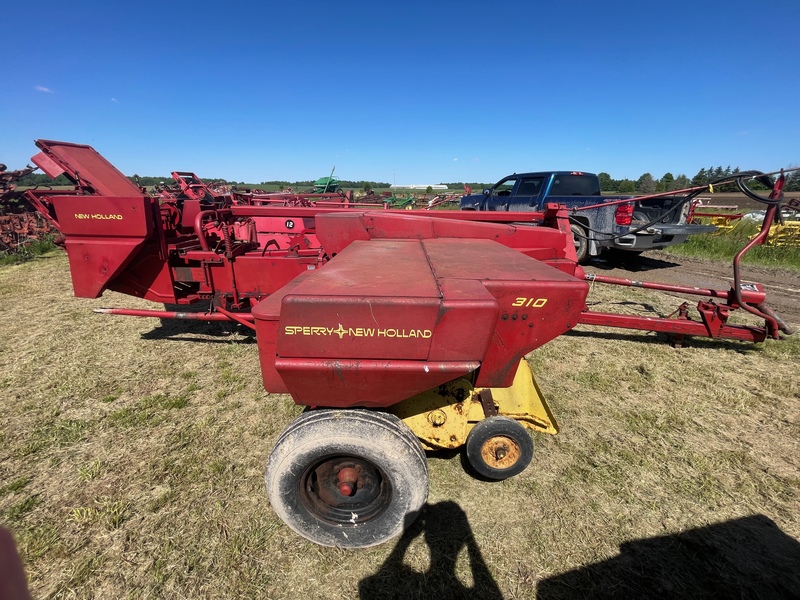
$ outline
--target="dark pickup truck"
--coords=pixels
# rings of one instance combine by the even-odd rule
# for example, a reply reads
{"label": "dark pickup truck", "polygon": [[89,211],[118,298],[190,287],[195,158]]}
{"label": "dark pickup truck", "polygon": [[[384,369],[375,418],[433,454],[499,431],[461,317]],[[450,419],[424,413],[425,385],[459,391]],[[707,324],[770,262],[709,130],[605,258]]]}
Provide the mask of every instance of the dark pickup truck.
{"label": "dark pickup truck", "polygon": [[604,204],[621,199],[631,199],[627,202],[578,211],[571,215],[572,230],[579,262],[584,263],[592,256],[597,256],[605,250],[635,252],[662,248],[683,242],[692,234],[713,232],[717,229],[712,226],[690,225],[685,222],[688,206],[684,196],[669,196],[640,200],[631,196],[606,197],[601,195],[599,180],[595,174],[575,171],[559,171],[515,174],[505,177],[492,187],[479,194],[466,195],[460,199],[460,210],[509,211],[520,212],[541,210],[546,203],[556,203],[575,208]]}

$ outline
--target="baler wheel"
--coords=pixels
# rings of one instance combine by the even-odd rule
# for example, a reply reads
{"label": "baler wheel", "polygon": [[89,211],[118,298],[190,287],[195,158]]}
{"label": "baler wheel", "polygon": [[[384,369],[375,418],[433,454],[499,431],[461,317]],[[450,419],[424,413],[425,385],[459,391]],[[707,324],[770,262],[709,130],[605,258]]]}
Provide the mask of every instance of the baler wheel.
{"label": "baler wheel", "polygon": [[265,477],[268,495],[274,511],[295,532],[320,545],[348,548],[360,548],[374,546],[398,535],[415,520],[427,498],[428,488],[427,462],[421,445],[409,428],[394,415],[377,411],[318,409],[303,413],[281,434],[268,460]]}
{"label": "baler wheel", "polygon": [[527,430],[518,422],[510,418],[501,416],[491,416],[477,423],[467,437],[465,447],[466,459],[479,475],[492,480],[502,480],[521,473],[531,462],[534,450],[533,442]]}

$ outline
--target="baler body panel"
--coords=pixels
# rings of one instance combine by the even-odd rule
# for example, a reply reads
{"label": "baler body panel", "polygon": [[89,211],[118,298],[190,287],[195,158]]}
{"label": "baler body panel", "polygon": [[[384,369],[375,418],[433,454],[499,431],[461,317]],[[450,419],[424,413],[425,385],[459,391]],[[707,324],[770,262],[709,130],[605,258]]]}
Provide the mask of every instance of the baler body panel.
{"label": "baler body panel", "polygon": [[[299,405],[345,407],[359,406],[386,407],[474,371],[482,385],[511,386],[520,357],[568,329],[577,319],[588,291],[588,284],[489,239],[377,239],[352,241],[319,271],[309,272],[253,309],[264,382],[267,391],[290,393]],[[532,306],[517,308],[513,305],[529,302]]]}
{"label": "baler body panel", "polygon": [[123,271],[149,238],[154,235],[152,199],[140,195],[127,197],[107,196],[54,196],[51,200],[60,230],[65,236],[65,247],[69,257],[75,296],[95,298],[100,296],[110,281]]}

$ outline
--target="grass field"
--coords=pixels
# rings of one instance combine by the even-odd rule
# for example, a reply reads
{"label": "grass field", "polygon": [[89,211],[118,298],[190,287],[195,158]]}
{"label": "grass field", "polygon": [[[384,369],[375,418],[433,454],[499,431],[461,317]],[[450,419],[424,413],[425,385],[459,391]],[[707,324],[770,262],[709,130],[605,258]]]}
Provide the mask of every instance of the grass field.
{"label": "grass field", "polygon": [[[686,242],[666,248],[664,252],[677,256],[692,256],[717,261],[730,262],[743,247],[760,231],[761,223],[745,220],[733,221],[731,229],[720,231],[716,233],[690,236]],[[743,258],[743,264],[749,264],[786,269],[794,271],[800,271],[800,239],[795,239],[795,244],[779,246],[771,245],[761,245],[753,247]]]}
{"label": "grass field", "polygon": [[[21,264],[0,267],[0,293],[5,309],[0,315],[0,520],[17,539],[35,598],[366,598],[399,597],[454,598],[697,597],[794,597],[800,584],[800,336],[758,345],[697,339],[677,350],[653,334],[581,330],[561,337],[528,357],[563,431],[557,436],[537,436],[534,463],[520,476],[497,484],[478,481],[464,472],[458,454],[431,454],[429,503],[421,520],[400,539],[370,550],[348,551],[318,547],[296,536],[273,514],[263,489],[262,472],[273,442],[299,410],[288,397],[263,392],[254,338],[233,327],[101,316],[90,311],[99,306],[149,306],[144,302],[111,293],[99,300],[73,299],[66,258],[57,252]],[[672,310],[674,301],[654,292],[627,289],[593,292],[597,310]]]}

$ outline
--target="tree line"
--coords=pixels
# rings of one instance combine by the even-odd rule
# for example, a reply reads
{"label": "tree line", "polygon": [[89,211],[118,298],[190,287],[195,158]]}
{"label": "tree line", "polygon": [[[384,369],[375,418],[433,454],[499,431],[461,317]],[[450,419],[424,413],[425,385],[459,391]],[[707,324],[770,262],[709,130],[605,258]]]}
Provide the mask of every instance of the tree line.
{"label": "tree line", "polygon": [[[674,191],[694,187],[705,186],[721,179],[730,177],[741,173],[739,167],[718,167],[701,168],[695,176],[690,178],[684,174],[676,176],[668,172],[659,179],[654,178],[651,173],[644,173],[635,181],[629,179],[615,180],[607,173],[598,173],[602,192],[634,193],[647,194]],[[800,170],[788,172],[784,191],[800,191]],[[739,189],[734,182],[715,186],[715,191],[724,192],[735,192]],[[756,180],[746,182],[749,189],[765,191],[766,187]]]}
{"label": "tree line", "polygon": [[[609,173],[601,172],[598,176],[602,192],[632,193],[649,194],[679,190],[691,187],[706,185],[716,180],[740,173],[739,167],[713,167],[701,168],[694,177],[690,178],[683,173],[676,176],[669,172],[656,179],[650,172],[641,175],[637,180],[612,178]],[[70,180],[63,174],[53,179],[44,174],[33,173],[19,179],[18,184],[24,186],[71,186]],[[234,185],[247,185],[276,186],[280,188],[304,189],[314,187],[314,181],[308,180],[291,182],[278,180],[270,181],[263,181],[258,184],[250,184],[218,178],[204,180]],[[339,180],[339,186],[343,188],[364,189],[389,188],[390,183],[361,180]],[[155,186],[166,182],[173,183],[172,177],[134,176],[128,178],[139,186]],[[475,192],[491,187],[495,183],[471,182],[442,183],[452,190],[462,190],[466,184]],[[786,191],[800,191],[800,169],[787,174]],[[719,191],[738,191],[734,183],[715,188]],[[766,189],[757,182],[752,182],[751,189]]]}

